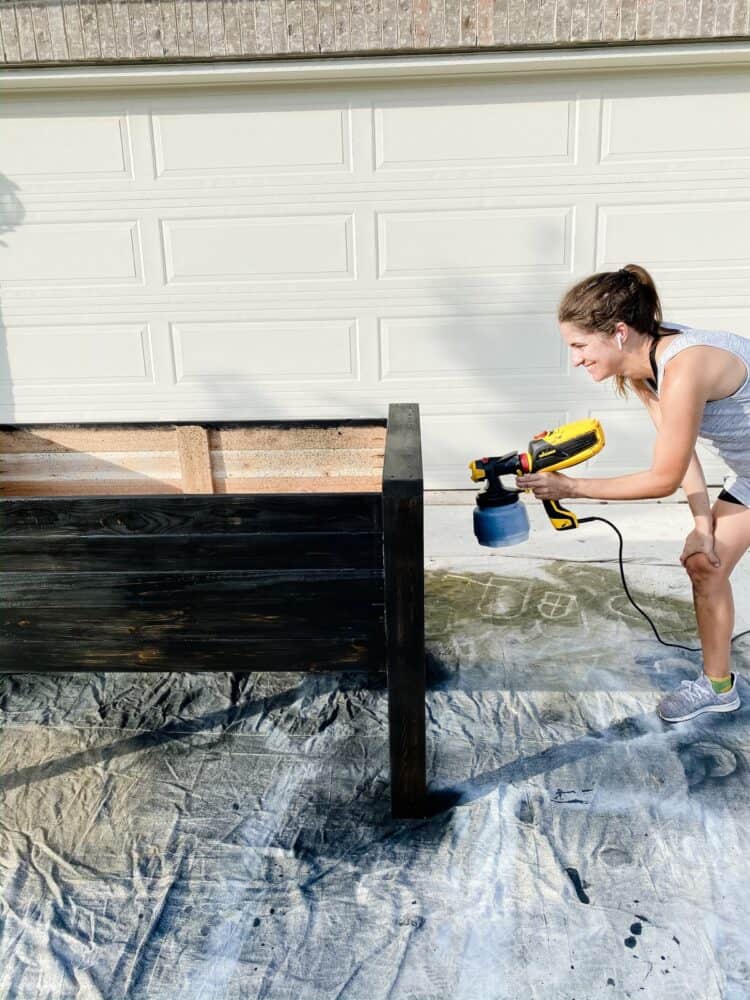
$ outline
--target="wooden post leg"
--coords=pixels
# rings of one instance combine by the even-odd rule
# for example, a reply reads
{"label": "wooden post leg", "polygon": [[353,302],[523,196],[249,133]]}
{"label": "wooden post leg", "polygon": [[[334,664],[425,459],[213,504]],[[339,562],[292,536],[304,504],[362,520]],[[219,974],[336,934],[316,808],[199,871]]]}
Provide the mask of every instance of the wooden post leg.
{"label": "wooden post leg", "polygon": [[425,708],[426,680],[424,630],[424,580],[423,491],[418,408],[414,405],[395,405],[390,407],[383,486],[383,510],[386,647],[388,685],[392,815],[396,818],[420,818],[426,816],[426,763]]}
{"label": "wooden post leg", "polygon": [[[417,818],[426,816],[426,779],[425,698],[426,690],[424,634],[424,582],[421,552],[422,526],[422,507],[420,502],[399,500],[389,518],[401,541],[402,552],[386,573],[386,636],[392,812],[394,818]],[[417,566],[415,537],[418,533],[420,553]]]}

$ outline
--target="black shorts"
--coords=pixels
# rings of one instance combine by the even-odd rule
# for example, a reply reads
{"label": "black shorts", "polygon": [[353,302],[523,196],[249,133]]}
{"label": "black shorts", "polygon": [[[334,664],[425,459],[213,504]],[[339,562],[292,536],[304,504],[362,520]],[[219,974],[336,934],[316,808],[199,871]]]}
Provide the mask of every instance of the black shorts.
{"label": "black shorts", "polygon": [[745,506],[742,502],[732,495],[725,490],[723,488],[718,496],[718,500],[724,500],[724,501],[740,505]]}

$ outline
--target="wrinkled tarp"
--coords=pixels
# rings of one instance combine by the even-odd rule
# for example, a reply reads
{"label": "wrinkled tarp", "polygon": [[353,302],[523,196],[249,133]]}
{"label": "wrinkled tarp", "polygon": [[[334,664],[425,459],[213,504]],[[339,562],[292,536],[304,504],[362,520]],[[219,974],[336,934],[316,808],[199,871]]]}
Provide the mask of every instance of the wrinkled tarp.
{"label": "wrinkled tarp", "polygon": [[[339,1000],[599,1000],[604,997],[745,1000],[750,996],[750,875],[750,777],[748,765],[750,690],[741,680],[742,710],[669,728],[653,712],[661,693],[700,670],[698,655],[662,646],[626,602],[615,570],[554,562],[503,575],[442,570],[427,574],[428,699],[427,703],[428,778],[436,814],[424,821],[390,820],[386,692],[383,680],[352,674],[131,674],[7,675],[1,679],[0,996],[14,1000],[67,1000],[71,998],[202,1000]],[[668,641],[696,644],[690,603],[658,593],[658,584],[639,593]],[[740,671],[750,643],[739,642],[734,653]]]}

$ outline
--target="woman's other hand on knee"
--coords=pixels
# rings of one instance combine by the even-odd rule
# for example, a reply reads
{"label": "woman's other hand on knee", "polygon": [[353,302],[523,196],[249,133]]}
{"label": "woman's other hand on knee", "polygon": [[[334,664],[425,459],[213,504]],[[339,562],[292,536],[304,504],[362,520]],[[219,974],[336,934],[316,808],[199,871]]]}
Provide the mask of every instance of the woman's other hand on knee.
{"label": "woman's other hand on knee", "polygon": [[681,561],[693,585],[698,586],[710,585],[723,579],[725,575],[720,564],[713,563],[706,552],[695,552]]}
{"label": "woman's other hand on knee", "polygon": [[710,563],[717,567],[721,564],[716,552],[713,532],[696,527],[687,536],[680,558],[682,565],[687,569],[688,560],[692,561],[692,557],[698,554],[704,554]]}

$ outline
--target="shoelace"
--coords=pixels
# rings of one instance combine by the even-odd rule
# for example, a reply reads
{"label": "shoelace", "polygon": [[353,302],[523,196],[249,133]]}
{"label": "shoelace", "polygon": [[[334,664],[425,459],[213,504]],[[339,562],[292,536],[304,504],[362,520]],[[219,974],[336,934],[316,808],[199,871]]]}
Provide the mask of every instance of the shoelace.
{"label": "shoelace", "polygon": [[700,685],[697,681],[688,680],[684,680],[680,682],[678,690],[686,695],[688,700],[695,701],[699,700],[707,693],[705,688]]}

